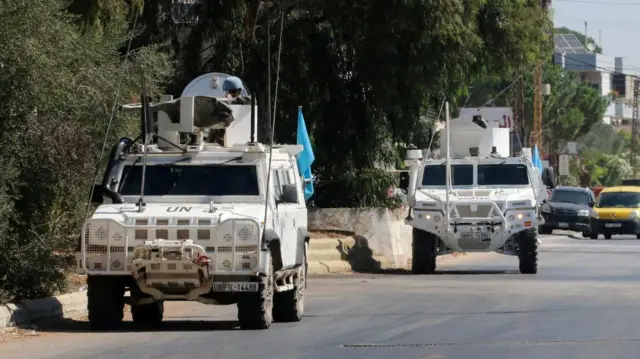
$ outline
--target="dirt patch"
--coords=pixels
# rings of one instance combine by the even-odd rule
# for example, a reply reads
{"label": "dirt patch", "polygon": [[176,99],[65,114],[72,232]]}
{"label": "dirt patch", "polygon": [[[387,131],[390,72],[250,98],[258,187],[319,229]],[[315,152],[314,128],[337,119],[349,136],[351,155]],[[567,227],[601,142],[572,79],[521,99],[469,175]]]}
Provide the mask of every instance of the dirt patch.
{"label": "dirt patch", "polygon": [[0,329],[0,344],[17,340],[26,339],[30,339],[41,336],[43,334],[38,331],[38,326],[33,325],[26,327],[22,328],[14,327],[9,327]]}
{"label": "dirt patch", "polygon": [[67,281],[68,285],[67,293],[71,293],[86,289],[87,281],[87,276],[73,273],[69,273],[67,277]]}
{"label": "dirt patch", "polygon": [[86,290],[87,282],[87,276],[74,273],[68,273],[66,276],[67,283],[67,287],[66,291],[62,292],[57,292],[53,295],[57,296],[65,294],[77,292]]}

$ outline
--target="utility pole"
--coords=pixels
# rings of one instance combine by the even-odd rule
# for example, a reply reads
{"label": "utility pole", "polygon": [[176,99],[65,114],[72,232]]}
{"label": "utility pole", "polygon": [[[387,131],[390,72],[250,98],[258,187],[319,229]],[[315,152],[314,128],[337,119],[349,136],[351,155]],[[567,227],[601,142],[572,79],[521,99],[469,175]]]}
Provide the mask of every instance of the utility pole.
{"label": "utility pole", "polygon": [[639,106],[640,88],[640,81],[637,77],[633,77],[633,102],[632,131],[631,140],[630,163],[635,178],[636,172],[637,174],[637,169],[638,143],[640,132]]}
{"label": "utility pole", "polygon": [[[542,78],[542,60],[537,60],[534,72],[534,100],[533,119],[532,142],[528,145],[531,147],[537,145],[538,151],[542,151],[541,144],[542,146]],[[548,10],[551,5],[551,0],[541,0],[541,8],[545,15],[548,15]],[[548,28],[544,28],[540,31],[551,34]],[[542,45],[543,51],[546,51],[547,46]]]}
{"label": "utility pole", "polygon": [[541,151],[542,123],[542,67],[541,62],[542,61],[538,60],[534,72],[534,114],[532,136],[532,140],[531,147],[537,145],[539,151]]}

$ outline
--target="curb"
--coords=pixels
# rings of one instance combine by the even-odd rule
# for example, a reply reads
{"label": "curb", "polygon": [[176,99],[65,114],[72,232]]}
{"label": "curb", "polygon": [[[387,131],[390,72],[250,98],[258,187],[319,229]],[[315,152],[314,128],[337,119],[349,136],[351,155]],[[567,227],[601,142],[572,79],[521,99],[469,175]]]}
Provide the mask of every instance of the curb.
{"label": "curb", "polygon": [[31,324],[35,321],[45,319],[59,319],[76,317],[86,315],[87,311],[87,295],[86,291],[83,291],[52,297],[25,301],[19,304],[12,304],[0,305],[0,328],[25,326]]}
{"label": "curb", "polygon": [[[350,273],[362,272],[360,271],[353,270],[348,261],[336,259],[335,260],[319,261],[309,260],[308,274],[311,275],[341,274]],[[462,253],[454,252],[454,253],[443,255],[437,257],[437,262],[445,261],[459,257],[468,255],[468,253]],[[402,267],[386,266],[382,265],[382,270],[391,270],[402,269]],[[380,271],[380,268],[370,268],[370,272],[374,273]]]}

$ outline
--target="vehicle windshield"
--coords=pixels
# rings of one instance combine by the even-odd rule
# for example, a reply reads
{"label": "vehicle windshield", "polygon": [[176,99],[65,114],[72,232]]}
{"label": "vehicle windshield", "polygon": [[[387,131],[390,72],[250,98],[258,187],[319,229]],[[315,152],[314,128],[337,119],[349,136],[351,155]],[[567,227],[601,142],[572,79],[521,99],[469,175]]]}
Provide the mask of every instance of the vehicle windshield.
{"label": "vehicle windshield", "polygon": [[605,208],[636,208],[640,207],[640,193],[634,192],[605,192],[600,194],[597,202],[596,207]]}
{"label": "vehicle windshield", "polygon": [[549,202],[570,203],[580,205],[588,205],[590,201],[590,196],[586,193],[581,191],[563,190],[559,190],[557,189],[552,192],[552,194]]}
{"label": "vehicle windshield", "polygon": [[[444,164],[441,165],[425,165],[422,183],[423,186],[446,186],[446,169]],[[452,185],[455,186],[473,185],[473,165],[468,165],[451,165],[452,177]]]}
{"label": "vehicle windshield", "polygon": [[[146,167],[144,195],[149,196],[256,196],[260,195],[256,165],[198,165],[168,164],[166,165],[154,165]],[[142,178],[142,165],[126,165],[123,172],[119,193],[125,196],[140,195]]]}
{"label": "vehicle windshield", "polygon": [[478,166],[478,185],[481,186],[510,185],[528,185],[529,181],[526,164],[483,164]]}

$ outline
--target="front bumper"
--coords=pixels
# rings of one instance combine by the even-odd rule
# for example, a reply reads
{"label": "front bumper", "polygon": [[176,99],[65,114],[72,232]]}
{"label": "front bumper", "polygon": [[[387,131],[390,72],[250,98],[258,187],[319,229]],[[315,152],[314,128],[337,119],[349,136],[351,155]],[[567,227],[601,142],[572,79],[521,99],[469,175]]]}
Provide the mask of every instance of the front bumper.
{"label": "front bumper", "polygon": [[591,232],[601,234],[601,233],[614,234],[631,234],[635,235],[640,234],[640,222],[635,220],[612,220],[596,219],[592,218],[590,224]]}
{"label": "front bumper", "polygon": [[544,223],[544,227],[550,229],[564,229],[582,232],[586,232],[590,231],[590,221],[588,216],[579,216],[575,215],[571,216],[564,216],[560,215],[543,213]]}

